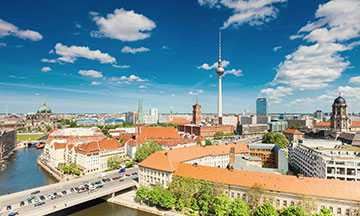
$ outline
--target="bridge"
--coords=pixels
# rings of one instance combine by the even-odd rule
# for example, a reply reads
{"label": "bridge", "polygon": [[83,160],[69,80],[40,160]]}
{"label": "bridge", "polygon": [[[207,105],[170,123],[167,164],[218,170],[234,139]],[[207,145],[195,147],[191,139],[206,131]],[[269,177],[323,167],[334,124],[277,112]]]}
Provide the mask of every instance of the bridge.
{"label": "bridge", "polygon": [[[101,178],[97,175],[87,176],[69,181],[48,185],[6,195],[0,197],[0,215],[8,215],[13,210],[17,210],[20,215],[35,216],[52,214],[95,199],[102,198],[106,199],[115,196],[117,193],[130,188],[136,187],[137,183],[134,179],[138,176],[130,173],[138,172],[138,168],[132,168],[122,173],[113,172],[104,177]],[[100,181],[102,182],[103,187],[91,192],[89,190],[79,193],[75,191],[71,192],[70,189],[81,185],[94,183]],[[28,203],[27,198],[32,197],[31,193],[38,190],[41,192],[35,195],[38,199],[42,194],[45,198],[45,204],[35,207],[34,205],[34,201],[30,204]],[[62,195],[62,197],[51,200],[48,194],[54,194],[54,192]],[[102,180],[102,178],[110,178],[111,180],[105,183]],[[124,176],[118,180],[111,179],[119,176]],[[25,206],[20,206],[21,201],[25,202]],[[8,205],[11,205],[11,210],[6,209]],[[63,194],[62,191],[66,191],[66,194]],[[126,176],[127,173],[131,176]]]}

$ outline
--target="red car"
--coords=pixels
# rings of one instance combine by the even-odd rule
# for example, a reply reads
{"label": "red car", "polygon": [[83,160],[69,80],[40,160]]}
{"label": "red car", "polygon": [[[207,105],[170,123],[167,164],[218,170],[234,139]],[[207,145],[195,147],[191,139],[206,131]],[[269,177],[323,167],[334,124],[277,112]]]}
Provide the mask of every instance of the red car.
{"label": "red car", "polygon": [[129,175],[131,174],[126,174],[127,177],[131,176]]}
{"label": "red car", "polygon": [[121,179],[119,177],[115,177],[116,181],[117,180]]}

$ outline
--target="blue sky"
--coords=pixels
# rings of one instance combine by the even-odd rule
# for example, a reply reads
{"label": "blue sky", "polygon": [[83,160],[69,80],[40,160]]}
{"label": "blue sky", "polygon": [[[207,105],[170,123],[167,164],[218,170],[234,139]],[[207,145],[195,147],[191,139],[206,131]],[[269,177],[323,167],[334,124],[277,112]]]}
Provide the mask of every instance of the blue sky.
{"label": "blue sky", "polygon": [[245,109],[255,113],[255,101],[257,97],[268,96],[270,112],[312,112],[318,108],[330,112],[332,100],[340,93],[347,99],[350,112],[359,112],[360,86],[359,60],[360,12],[360,0],[248,0],[189,0],[183,1],[167,0],[149,1],[145,0],[117,1],[81,1],[17,1],[3,0],[0,4],[0,109],[4,110],[7,103],[10,112],[35,112],[45,99],[54,112],[123,112],[137,109],[137,98],[142,98],[145,111],[156,106],[160,112],[168,112],[171,105],[176,112],[191,112],[191,106],[198,96],[203,112],[216,112],[217,103],[217,78],[215,69],[218,58],[218,31],[222,31],[222,56],[226,73],[223,79],[223,109],[225,113],[239,113]]}

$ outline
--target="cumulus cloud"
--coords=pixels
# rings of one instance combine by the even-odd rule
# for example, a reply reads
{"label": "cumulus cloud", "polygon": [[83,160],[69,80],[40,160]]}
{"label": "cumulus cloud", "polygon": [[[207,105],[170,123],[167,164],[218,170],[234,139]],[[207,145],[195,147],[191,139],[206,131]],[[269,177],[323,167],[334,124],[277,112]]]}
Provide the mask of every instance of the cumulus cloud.
{"label": "cumulus cloud", "polygon": [[360,99],[360,87],[343,86],[339,86],[337,91],[340,93],[341,93],[341,95],[345,97],[354,98],[358,100]]}
{"label": "cumulus cloud", "polygon": [[[217,68],[218,64],[218,62],[213,63],[210,67],[210,65],[206,63],[204,63],[196,68],[201,69],[210,70],[216,68]],[[225,68],[230,64],[230,62],[226,60],[223,60],[222,63],[222,67]]]}
{"label": "cumulus cloud", "polygon": [[60,43],[56,43],[55,50],[56,54],[62,56],[57,59],[64,62],[73,63],[80,57],[89,59],[93,60],[97,60],[101,62],[100,63],[104,64],[109,63],[116,63],[116,59],[108,54],[107,53],[103,53],[99,50],[90,50],[89,47],[81,46],[75,46],[73,45],[69,47],[64,45]]}
{"label": "cumulus cloud", "polygon": [[146,79],[142,79],[139,77],[135,75],[130,75],[129,77],[125,76],[117,77],[112,77],[111,76],[110,81],[116,82],[114,83],[120,84],[124,83],[129,84],[129,83],[134,81],[141,82],[149,81]]}
{"label": "cumulus cloud", "polygon": [[35,96],[40,96],[40,94],[39,93],[35,93]]}
{"label": "cumulus cloud", "polygon": [[239,70],[233,69],[231,70],[226,70],[224,73],[224,75],[228,74],[232,74],[232,75],[236,76],[240,77],[238,76],[243,76],[242,71],[243,70],[237,69]]}
{"label": "cumulus cloud", "polygon": [[142,85],[140,85],[139,88],[143,89],[148,88],[146,86]]}
{"label": "cumulus cloud", "polygon": [[197,90],[191,91],[187,94],[192,95],[198,95],[203,93],[205,92],[201,89]]}
{"label": "cumulus cloud", "polygon": [[198,3],[202,6],[209,6],[210,8],[214,7],[218,8],[223,7],[231,9],[233,12],[231,16],[223,23],[222,29],[225,29],[231,26],[237,27],[243,24],[247,23],[252,26],[258,26],[270,21],[276,18],[279,11],[274,5],[275,4],[286,2],[288,0],[198,0]]}
{"label": "cumulus cloud", "polygon": [[154,29],[156,26],[154,22],[148,18],[141,14],[135,13],[132,9],[131,11],[127,11],[122,8],[120,9],[115,9],[114,14],[107,14],[106,18],[97,15],[93,15],[93,19],[99,28],[99,31],[91,31],[91,36],[100,38],[104,37],[121,40],[122,41],[131,41],[142,40],[147,38],[151,36],[150,31]]}
{"label": "cumulus cloud", "polygon": [[353,77],[349,79],[349,83],[360,84],[360,76],[355,76],[357,77]]}
{"label": "cumulus cloud", "polygon": [[277,46],[273,48],[273,51],[276,52],[283,47],[279,46]]}
{"label": "cumulus cloud", "polygon": [[40,70],[43,72],[48,72],[52,70],[50,67],[44,67]]}
{"label": "cumulus cloud", "polygon": [[35,41],[38,41],[42,39],[43,37],[40,33],[35,31],[29,30],[22,30],[20,29],[16,26],[1,19],[0,20],[0,38],[11,35],[22,39],[27,39]]}
{"label": "cumulus cloud", "polygon": [[103,83],[94,81],[89,85],[96,86],[101,85]]}
{"label": "cumulus cloud", "polygon": [[4,47],[8,45],[7,44],[2,42],[0,43],[0,47]]}
{"label": "cumulus cloud", "polygon": [[79,72],[78,73],[84,76],[89,76],[95,78],[101,78],[103,77],[102,73],[94,70],[79,70]]}
{"label": "cumulus cloud", "polygon": [[134,54],[140,52],[146,52],[150,51],[150,49],[145,47],[134,48],[127,46],[126,46],[122,48],[121,52],[124,53],[130,53]]}
{"label": "cumulus cloud", "polygon": [[130,68],[130,65],[114,65],[116,64],[112,65],[113,67],[118,68]]}
{"label": "cumulus cloud", "polygon": [[177,96],[173,93],[170,95],[173,97]]}
{"label": "cumulus cloud", "polygon": [[[327,87],[329,83],[341,76],[342,72],[350,66],[350,62],[344,58],[340,56],[340,53],[352,49],[360,44],[358,39],[360,36],[360,23],[356,21],[360,19],[360,1],[352,0],[333,0],[321,5],[320,5],[315,14],[315,21],[309,22],[303,27],[291,38],[301,38],[311,45],[301,45],[291,54],[287,55],[285,61],[281,62],[277,69],[277,75],[271,84],[287,84],[294,88],[305,89],[317,89]],[[346,43],[350,41],[350,45]]]}
{"label": "cumulus cloud", "polygon": [[273,100],[273,103],[279,103],[283,101],[283,99],[282,98],[286,96],[294,94],[293,93],[293,89],[287,87],[279,86],[276,88],[270,88],[262,89],[260,92],[260,94],[265,96],[268,98]]}
{"label": "cumulus cloud", "polygon": [[91,11],[88,13],[92,16],[96,16],[100,14],[97,12]]}
{"label": "cumulus cloud", "polygon": [[55,63],[58,61],[55,59],[48,59],[45,58],[41,59],[41,62],[51,63]]}

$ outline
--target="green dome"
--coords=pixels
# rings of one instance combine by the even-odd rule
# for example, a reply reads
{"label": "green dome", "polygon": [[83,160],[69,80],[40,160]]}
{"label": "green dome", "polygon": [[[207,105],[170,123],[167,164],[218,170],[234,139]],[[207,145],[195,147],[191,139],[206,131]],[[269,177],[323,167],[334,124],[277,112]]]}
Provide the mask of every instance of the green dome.
{"label": "green dome", "polygon": [[52,113],[51,109],[47,106],[45,100],[44,103],[37,111],[37,113]]}

